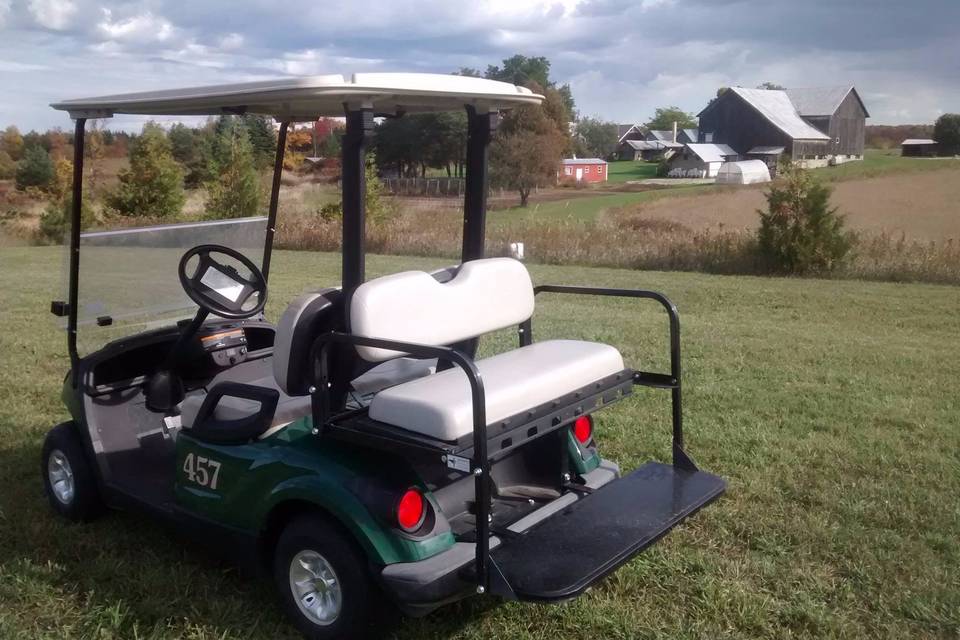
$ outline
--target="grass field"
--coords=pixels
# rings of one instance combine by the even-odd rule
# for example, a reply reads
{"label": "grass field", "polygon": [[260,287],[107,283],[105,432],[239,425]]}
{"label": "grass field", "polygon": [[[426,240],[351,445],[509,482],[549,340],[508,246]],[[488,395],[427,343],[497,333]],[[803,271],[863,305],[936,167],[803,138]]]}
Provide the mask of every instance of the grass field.
{"label": "grass field", "polygon": [[639,162],[628,160],[622,160],[620,161],[613,161],[608,163],[608,183],[621,183],[629,181],[648,179],[656,177],[657,163]]}
{"label": "grass field", "polygon": [[960,169],[960,160],[947,158],[923,158],[901,157],[899,149],[882,150],[878,149],[865,149],[863,161],[850,162],[834,167],[827,167],[814,170],[816,174],[827,180],[838,181],[860,178],[867,178],[895,174],[906,174],[940,170],[945,168]]}
{"label": "grass field", "polygon": [[[652,288],[666,292],[678,304],[683,322],[687,447],[700,465],[729,479],[729,493],[579,600],[558,606],[502,605],[476,599],[403,624],[395,636],[403,640],[443,638],[579,639],[850,638],[956,638],[960,632],[960,399],[960,288],[952,287],[531,266],[535,281]],[[293,638],[268,589],[199,553],[138,515],[112,514],[90,525],[74,526],[54,518],[44,502],[38,469],[40,442],[47,428],[66,417],[57,395],[67,364],[64,338],[46,311],[61,283],[59,250],[43,248],[2,248],[0,260],[0,544],[0,638],[186,638],[195,640]],[[565,336],[599,340],[620,346],[630,363],[655,371],[666,366],[665,317],[657,309],[614,300],[558,300],[544,297],[535,321],[536,337]],[[667,395],[645,390],[599,415],[598,434],[603,451],[627,468],[668,455]],[[273,262],[270,316],[276,319],[284,303],[300,291],[336,281],[338,257],[330,254],[279,251]],[[370,276],[440,262],[399,257],[370,257]],[[506,345],[506,335],[485,347]]]}

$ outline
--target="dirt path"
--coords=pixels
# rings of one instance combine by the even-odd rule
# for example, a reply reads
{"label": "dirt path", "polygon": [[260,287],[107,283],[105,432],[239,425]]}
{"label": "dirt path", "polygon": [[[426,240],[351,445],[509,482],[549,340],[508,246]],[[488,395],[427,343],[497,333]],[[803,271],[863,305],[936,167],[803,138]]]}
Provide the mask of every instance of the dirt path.
{"label": "dirt path", "polygon": [[[946,238],[960,238],[960,171],[944,170],[848,181],[835,183],[832,203],[847,215],[848,224],[856,230],[883,231],[920,240],[942,240]],[[632,206],[629,210],[647,217],[675,221],[695,229],[722,225],[728,228],[754,228],[759,221],[755,211],[766,206],[763,187],[744,187],[733,191],[656,200]]]}

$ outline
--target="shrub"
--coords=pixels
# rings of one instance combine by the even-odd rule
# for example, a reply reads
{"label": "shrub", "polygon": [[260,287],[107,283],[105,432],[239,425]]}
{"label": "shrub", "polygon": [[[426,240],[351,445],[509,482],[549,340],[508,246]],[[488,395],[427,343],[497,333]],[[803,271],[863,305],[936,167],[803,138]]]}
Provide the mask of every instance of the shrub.
{"label": "shrub", "polygon": [[[58,243],[63,242],[66,231],[67,232],[72,211],[72,199],[69,195],[63,199],[51,201],[43,211],[40,218],[36,236],[38,241],[42,243]],[[81,229],[85,230],[94,225],[96,221],[94,209],[84,200],[81,210]]]}
{"label": "shrub", "polygon": [[844,217],[838,214],[836,208],[828,206],[831,189],[821,183],[805,170],[791,167],[785,169],[766,195],[768,211],[758,211],[761,221],[757,238],[760,258],[771,271],[792,274],[827,273],[842,265],[849,256],[855,242],[855,236],[844,229]]}
{"label": "shrub", "polygon": [[23,190],[32,187],[46,190],[54,180],[55,174],[54,165],[48,152],[39,145],[35,145],[26,149],[22,159],[19,163],[15,175],[17,188]]}
{"label": "shrub", "polygon": [[171,146],[163,130],[155,123],[146,123],[141,134],[130,146],[130,167],[120,172],[118,187],[106,197],[106,204],[120,215],[134,217],[168,218],[179,215],[185,201],[182,171],[172,155]]}
{"label": "shrub", "polygon": [[217,218],[239,218],[252,216],[257,214],[262,204],[262,192],[251,143],[247,130],[241,123],[232,123],[220,134],[226,138],[222,141],[223,153],[219,177],[208,186],[208,195],[206,206],[208,215]]}
{"label": "shrub", "polygon": [[[392,204],[384,197],[385,189],[377,174],[377,169],[374,162],[368,160],[365,172],[366,189],[365,196],[365,209],[367,221],[377,225],[381,225],[391,220],[396,212]],[[316,210],[316,214],[325,222],[339,222],[342,218],[343,214],[341,202],[325,204]]]}
{"label": "shrub", "polygon": [[657,165],[656,172],[656,176],[662,178],[668,176],[670,169],[670,163],[668,159],[661,159]]}

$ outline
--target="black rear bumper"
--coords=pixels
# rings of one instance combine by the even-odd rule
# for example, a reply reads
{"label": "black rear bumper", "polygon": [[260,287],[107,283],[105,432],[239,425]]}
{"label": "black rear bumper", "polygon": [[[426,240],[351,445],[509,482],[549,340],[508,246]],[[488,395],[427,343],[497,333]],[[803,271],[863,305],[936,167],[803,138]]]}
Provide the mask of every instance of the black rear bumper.
{"label": "black rear bumper", "polygon": [[[491,540],[489,592],[508,599],[535,601],[558,601],[576,597],[656,541],[683,520],[721,495],[727,486],[722,479],[706,472],[685,469],[650,461],[631,473],[571,502],[562,498],[567,505],[522,532],[498,531]],[[476,576],[473,570],[473,546],[460,543],[461,547],[421,562],[386,568],[381,576],[385,588],[411,613],[428,611],[443,603],[476,592]]]}

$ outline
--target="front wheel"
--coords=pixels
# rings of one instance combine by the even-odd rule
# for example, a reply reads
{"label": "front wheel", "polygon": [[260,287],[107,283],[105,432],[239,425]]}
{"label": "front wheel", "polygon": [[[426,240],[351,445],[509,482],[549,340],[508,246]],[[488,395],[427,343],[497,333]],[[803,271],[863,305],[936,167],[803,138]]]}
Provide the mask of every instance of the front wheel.
{"label": "front wheel", "polygon": [[369,575],[365,558],[346,534],[318,514],[298,517],[288,525],[279,538],[274,552],[274,579],[286,612],[305,637],[311,640],[330,640],[371,637],[378,631],[384,620],[389,620],[392,606],[386,602]]}
{"label": "front wheel", "polygon": [[54,427],[48,434],[44,442],[41,458],[41,470],[45,490],[52,508],[63,516],[73,521],[90,521],[102,512],[102,504],[95,478],[74,423],[68,422]]}

